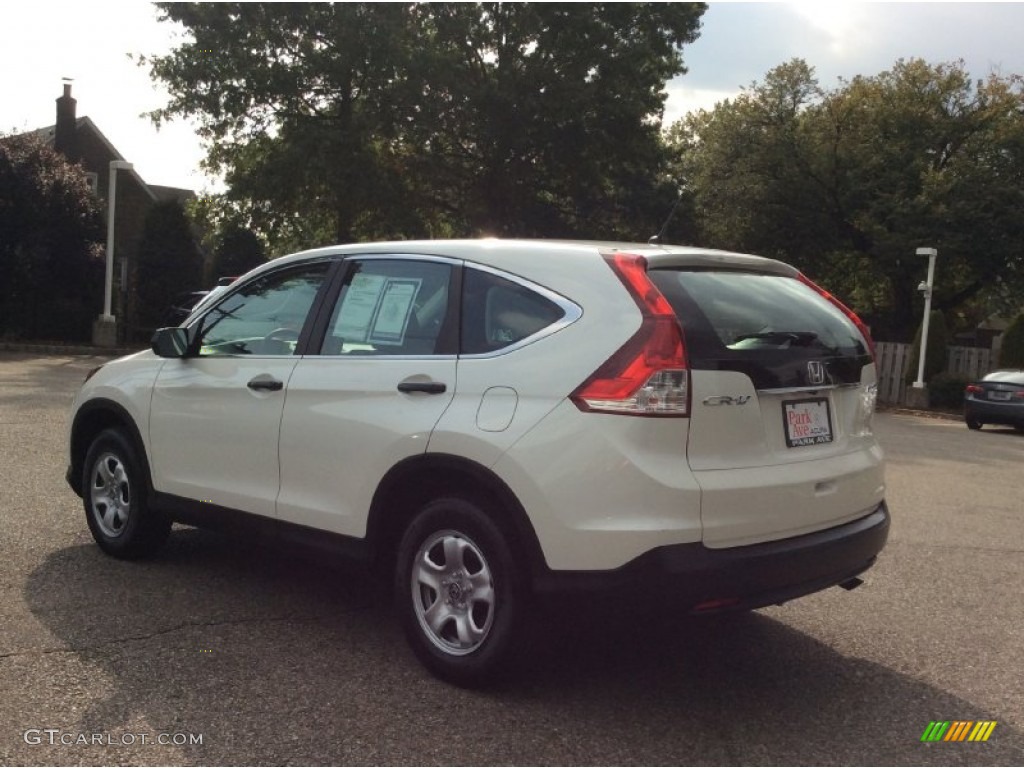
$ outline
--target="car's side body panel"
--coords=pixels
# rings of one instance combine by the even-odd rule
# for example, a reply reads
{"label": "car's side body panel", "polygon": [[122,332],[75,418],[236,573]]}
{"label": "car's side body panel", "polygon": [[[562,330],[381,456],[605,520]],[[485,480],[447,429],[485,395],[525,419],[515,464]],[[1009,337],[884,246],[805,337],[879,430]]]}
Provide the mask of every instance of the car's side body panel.
{"label": "car's side body panel", "polygon": [[[569,258],[559,261],[557,249],[548,254],[509,252],[504,260],[488,252],[490,265],[503,264],[502,274],[512,278],[520,274],[539,274],[545,278],[539,288],[566,302],[565,323],[559,322],[554,332],[544,332],[519,344],[485,354],[461,355],[458,364],[458,382],[453,402],[431,436],[430,452],[469,456],[482,465],[490,467],[604,361],[613,349],[627,340],[639,325],[640,316],[632,302],[619,300],[626,294],[600,259],[580,259],[577,252],[568,253]],[[481,261],[467,261],[465,270],[477,269]]]}
{"label": "car's side body panel", "polygon": [[[149,415],[154,382],[166,361],[155,356],[152,352],[144,351],[108,362],[97,370],[76,394],[72,406],[72,418],[69,424],[69,446],[73,449],[77,446],[81,453],[85,450],[75,434],[82,416],[87,413],[98,403],[114,403],[120,409],[118,417],[131,419],[135,434],[143,443],[139,446],[148,456],[150,452],[149,433]],[[82,455],[70,457],[70,465],[79,466]]]}
{"label": "car's side body panel", "polygon": [[654,547],[701,541],[701,490],[691,473],[686,470],[684,451],[688,426],[686,419],[666,418],[633,418],[581,412],[569,399],[564,401],[504,454],[493,467],[529,511],[549,568],[556,570],[595,570],[619,568]]}
{"label": "car's side body panel", "polygon": [[274,516],[279,483],[278,435],[285,398],[285,391],[251,390],[247,384],[262,377],[287,384],[299,359],[291,356],[245,357],[222,356],[167,361],[154,385],[149,425],[151,463],[155,490],[266,516]]}
{"label": "car's side body panel", "polygon": [[[281,520],[353,536],[365,536],[368,513],[374,493],[386,472],[402,460],[426,451],[433,428],[449,405],[456,388],[456,361],[454,355],[414,359],[395,357],[329,357],[309,356],[301,358],[289,383],[281,424],[280,451],[280,489],[276,508]],[[398,392],[398,384],[412,380],[446,385],[441,393]]]}

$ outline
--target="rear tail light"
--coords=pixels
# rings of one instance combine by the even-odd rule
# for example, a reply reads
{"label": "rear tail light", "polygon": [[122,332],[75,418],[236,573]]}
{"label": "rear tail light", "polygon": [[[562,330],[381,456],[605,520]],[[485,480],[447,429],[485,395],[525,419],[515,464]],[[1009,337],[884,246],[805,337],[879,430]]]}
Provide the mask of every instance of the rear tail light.
{"label": "rear tail light", "polygon": [[861,320],[857,314],[850,309],[829,292],[822,288],[806,277],[803,273],[799,273],[797,277],[803,283],[810,287],[835,306],[853,322],[864,338],[873,359],[877,359],[874,343],[867,325]]}
{"label": "rear tail light", "polygon": [[642,325],[633,336],[572,393],[571,399],[581,410],[643,416],[687,416],[689,411],[688,371],[685,356],[682,331],[677,318],[668,302],[647,276],[645,259],[638,255],[616,253],[605,255],[606,261],[627,289],[642,313]]}
{"label": "rear tail light", "polygon": [[965,393],[974,394],[978,394],[984,391],[983,387],[975,384],[968,384],[965,389]]}
{"label": "rear tail light", "polygon": [[1014,393],[1013,397],[1017,399],[1024,399],[1024,390],[1022,390]]}

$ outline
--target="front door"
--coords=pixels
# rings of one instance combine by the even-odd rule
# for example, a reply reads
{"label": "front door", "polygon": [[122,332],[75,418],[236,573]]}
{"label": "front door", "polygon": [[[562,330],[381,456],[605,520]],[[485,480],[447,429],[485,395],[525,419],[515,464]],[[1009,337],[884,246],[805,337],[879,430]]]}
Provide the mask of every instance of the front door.
{"label": "front door", "polygon": [[323,261],[268,273],[232,292],[198,320],[197,356],[166,362],[157,378],[152,399],[150,425],[151,459],[154,487],[161,492],[272,517],[279,486],[278,445],[280,422],[288,384],[299,358],[294,353],[312,306],[324,283],[329,264]]}

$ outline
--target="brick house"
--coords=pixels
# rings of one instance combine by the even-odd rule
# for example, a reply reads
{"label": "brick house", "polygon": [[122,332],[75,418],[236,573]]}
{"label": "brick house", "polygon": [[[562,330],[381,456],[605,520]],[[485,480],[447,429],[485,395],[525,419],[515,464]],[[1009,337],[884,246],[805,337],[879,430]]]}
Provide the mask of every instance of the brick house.
{"label": "brick house", "polygon": [[[147,184],[135,170],[118,170],[116,182],[115,231],[112,312],[122,326],[118,332],[120,339],[128,338],[131,330],[133,310],[128,289],[132,284],[133,266],[143,233],[147,213],[154,204],[167,201],[176,201],[183,204],[196,195],[192,190]],[[106,209],[111,161],[126,160],[88,116],[76,117],[77,100],[71,96],[71,85],[65,82],[62,96],[56,99],[56,121],[54,125],[35,130],[31,133],[49,144],[71,162],[80,164],[93,191]],[[97,306],[97,316],[102,308]]]}

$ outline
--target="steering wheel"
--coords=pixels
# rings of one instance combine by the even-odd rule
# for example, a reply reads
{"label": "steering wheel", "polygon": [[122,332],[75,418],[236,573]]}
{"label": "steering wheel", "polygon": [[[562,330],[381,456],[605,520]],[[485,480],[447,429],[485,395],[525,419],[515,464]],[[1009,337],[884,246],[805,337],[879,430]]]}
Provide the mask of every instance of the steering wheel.
{"label": "steering wheel", "polygon": [[262,343],[264,349],[268,348],[271,343],[277,342],[281,343],[294,342],[298,341],[300,333],[293,329],[285,327],[280,327],[270,332],[264,336]]}

